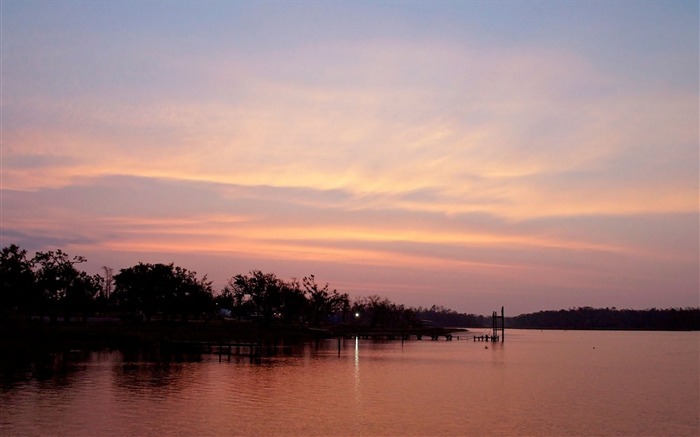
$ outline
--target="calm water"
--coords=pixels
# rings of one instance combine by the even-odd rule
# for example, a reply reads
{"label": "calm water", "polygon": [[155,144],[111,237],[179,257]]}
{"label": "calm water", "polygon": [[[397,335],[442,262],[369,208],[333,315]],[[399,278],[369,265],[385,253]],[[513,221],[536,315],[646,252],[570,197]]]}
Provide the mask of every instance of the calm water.
{"label": "calm water", "polygon": [[357,435],[453,436],[458,435],[531,435],[700,436],[700,332],[638,332],[524,331],[508,330],[505,344],[490,344],[468,341],[422,341],[374,343],[368,340],[346,340],[339,354],[335,340],[302,347],[287,355],[279,355],[254,364],[245,358],[219,361],[218,356],[206,354],[186,360],[157,360],[116,352],[73,353],[54,357],[48,372],[32,370],[10,381],[5,380],[1,394],[0,436],[114,436]]}

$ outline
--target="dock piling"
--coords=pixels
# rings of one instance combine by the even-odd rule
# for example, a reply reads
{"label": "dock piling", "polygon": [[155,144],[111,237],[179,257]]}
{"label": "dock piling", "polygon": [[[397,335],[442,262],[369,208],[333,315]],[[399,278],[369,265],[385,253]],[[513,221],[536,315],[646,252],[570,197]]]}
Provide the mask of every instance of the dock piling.
{"label": "dock piling", "polygon": [[[491,332],[489,336],[488,334],[477,336],[473,336],[473,341],[477,341],[504,342],[505,336],[505,321],[504,308],[502,305],[500,317],[496,311],[492,311],[492,319]],[[498,334],[500,329],[500,335]]]}

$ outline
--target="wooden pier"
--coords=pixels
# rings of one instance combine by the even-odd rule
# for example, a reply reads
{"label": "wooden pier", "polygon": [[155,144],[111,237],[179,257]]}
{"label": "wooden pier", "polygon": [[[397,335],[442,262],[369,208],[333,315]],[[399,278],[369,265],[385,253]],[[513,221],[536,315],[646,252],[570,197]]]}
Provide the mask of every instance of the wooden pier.
{"label": "wooden pier", "polygon": [[479,335],[481,336],[474,335],[473,337],[473,341],[498,342],[499,340],[499,336],[497,335]]}
{"label": "wooden pier", "polygon": [[452,333],[443,332],[437,333],[406,333],[384,332],[379,331],[375,332],[367,332],[347,334],[343,337],[348,338],[354,338],[374,340],[396,340],[407,341],[413,339],[418,340],[422,340],[424,336],[429,338],[433,341],[438,341],[442,337],[444,337],[446,341],[452,341],[454,337]]}
{"label": "wooden pier", "polygon": [[[244,341],[232,340],[208,341],[186,341],[182,340],[166,341],[161,344],[161,350],[174,353],[204,353],[218,355],[220,362],[224,357],[230,361],[232,357],[248,357],[252,359],[258,359],[265,356],[275,356],[281,348],[283,351],[293,346],[272,338]],[[380,341],[393,341],[398,340],[402,342],[414,339],[418,341],[428,337],[433,341],[440,341],[443,337],[445,341],[460,340],[459,336],[453,336],[458,330],[439,328],[421,328],[410,330],[393,330],[355,329],[333,335],[330,331],[323,331],[323,335],[318,338],[336,338],[338,343],[338,349],[341,350],[341,339],[364,339]]]}
{"label": "wooden pier", "polygon": [[348,326],[341,327],[333,332],[333,337],[342,337],[348,339],[354,339],[354,338],[380,341],[385,340],[399,340],[404,341],[429,339],[433,341],[443,340],[450,341],[454,339],[459,339],[460,332],[466,332],[466,328],[448,328],[429,326],[399,328],[383,327],[378,328],[362,326]]}
{"label": "wooden pier", "polygon": [[[504,308],[502,305],[501,310],[501,315],[499,316],[495,310],[492,314],[492,319],[491,334],[477,335],[473,335],[473,341],[498,342],[504,342],[505,336],[505,323]],[[499,329],[500,331],[500,337],[499,334]]]}
{"label": "wooden pier", "polygon": [[[218,354],[220,362],[225,355],[230,362],[231,356],[257,358],[262,356],[265,346],[261,341],[257,342],[239,342],[221,341],[217,342],[207,341],[172,341],[165,344],[165,347],[172,351]],[[269,348],[277,349],[276,343]]]}

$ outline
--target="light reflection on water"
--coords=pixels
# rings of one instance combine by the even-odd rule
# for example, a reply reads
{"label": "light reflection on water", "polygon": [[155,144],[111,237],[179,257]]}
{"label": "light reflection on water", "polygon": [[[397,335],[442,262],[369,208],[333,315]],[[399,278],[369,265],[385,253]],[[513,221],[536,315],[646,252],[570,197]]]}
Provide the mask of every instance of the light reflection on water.
{"label": "light reflection on water", "polygon": [[355,338],[354,345],[354,389],[355,401],[358,405],[361,401],[360,380],[360,374],[359,361],[360,357],[359,348],[359,342],[360,342],[359,338]]}
{"label": "light reflection on water", "polygon": [[103,436],[130,435],[359,435],[698,435],[700,431],[700,333],[639,332],[509,331],[506,344],[453,341],[374,342],[347,338],[338,352],[336,340],[307,345],[253,362],[247,357],[232,357],[230,361],[208,354],[189,356],[163,357],[113,351],[68,353],[54,359],[43,373],[34,371],[3,386],[1,394],[0,436],[28,435]]}

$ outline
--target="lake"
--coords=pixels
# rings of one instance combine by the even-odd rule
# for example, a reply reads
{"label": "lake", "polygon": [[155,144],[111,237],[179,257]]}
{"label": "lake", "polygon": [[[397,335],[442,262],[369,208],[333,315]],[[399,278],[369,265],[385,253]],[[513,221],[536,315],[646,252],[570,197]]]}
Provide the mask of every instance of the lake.
{"label": "lake", "polygon": [[239,435],[338,436],[402,435],[407,436],[503,435],[574,436],[700,436],[700,332],[543,331],[508,330],[505,343],[472,342],[470,333],[452,341],[399,341],[343,340],[339,351],[336,339],[303,345],[260,360],[209,354],[169,357],[117,351],[74,352],[47,357],[47,361],[4,376],[1,394],[0,436],[235,436]]}

